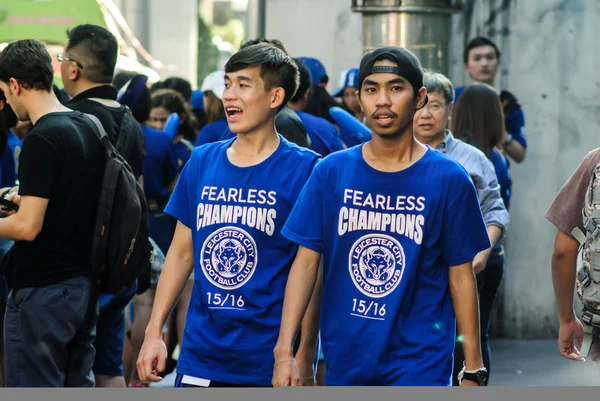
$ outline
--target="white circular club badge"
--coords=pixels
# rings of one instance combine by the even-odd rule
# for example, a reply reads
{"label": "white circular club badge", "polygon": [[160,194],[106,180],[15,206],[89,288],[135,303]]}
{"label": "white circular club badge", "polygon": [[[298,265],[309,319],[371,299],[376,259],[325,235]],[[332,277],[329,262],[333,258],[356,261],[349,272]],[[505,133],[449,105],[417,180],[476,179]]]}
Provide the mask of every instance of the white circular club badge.
{"label": "white circular club badge", "polygon": [[237,227],[224,227],[212,233],[205,241],[201,250],[200,259],[200,263],[203,273],[210,282],[219,288],[226,290],[233,290],[241,287],[248,282],[256,270],[257,260],[257,247],[253,238],[245,231]]}
{"label": "white circular club badge", "polygon": [[382,234],[370,234],[362,237],[356,241],[352,247],[349,257],[349,272],[355,286],[364,294],[372,298],[382,298],[388,295],[394,291],[401,281],[405,265],[405,258],[404,251],[399,241],[390,236]]}

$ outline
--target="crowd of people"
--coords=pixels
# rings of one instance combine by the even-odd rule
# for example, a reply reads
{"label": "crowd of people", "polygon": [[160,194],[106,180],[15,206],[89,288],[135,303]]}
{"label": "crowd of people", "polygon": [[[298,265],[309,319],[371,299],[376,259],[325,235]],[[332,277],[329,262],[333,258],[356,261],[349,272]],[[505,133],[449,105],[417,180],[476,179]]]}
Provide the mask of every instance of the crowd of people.
{"label": "crowd of people", "polygon": [[[280,40],[247,40],[220,71],[211,72],[195,90],[187,80],[175,77],[144,86],[128,105],[118,100],[139,74],[115,70],[118,47],[115,37],[103,27],[82,24],[68,31],[68,42],[60,56],[63,89],[53,86],[52,60],[42,43],[32,40],[13,41],[0,54],[0,75],[2,131],[0,135],[1,198],[18,205],[18,210],[2,210],[0,233],[2,254],[3,364],[2,381],[9,387],[260,387],[298,385],[488,385],[492,364],[488,339],[496,297],[504,274],[504,242],[510,222],[511,164],[524,162],[527,146],[524,114],[514,94],[494,88],[501,54],[494,42],[479,36],[465,46],[464,64],[473,82],[457,89],[442,73],[424,70],[414,54],[400,47],[380,47],[364,55],[359,66],[343,70],[337,90],[328,93],[329,77],[323,63],[313,57],[291,57]],[[144,191],[154,257],[135,282],[114,295],[99,291],[91,266],[92,239],[104,167],[98,129],[86,114],[96,117]],[[370,140],[358,145],[343,139],[352,137],[331,111],[335,107],[373,134]],[[563,321],[578,334],[577,321],[568,313],[568,292],[564,293]],[[571,231],[581,208],[562,227]],[[166,128],[174,115],[179,119],[175,131]]]}

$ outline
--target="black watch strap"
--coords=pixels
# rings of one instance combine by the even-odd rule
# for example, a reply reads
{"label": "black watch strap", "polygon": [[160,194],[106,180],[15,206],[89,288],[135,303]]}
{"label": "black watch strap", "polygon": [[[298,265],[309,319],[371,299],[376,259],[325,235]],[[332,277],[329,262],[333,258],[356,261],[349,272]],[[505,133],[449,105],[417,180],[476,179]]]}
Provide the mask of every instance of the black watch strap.
{"label": "black watch strap", "polygon": [[473,373],[469,373],[465,372],[463,376],[463,380],[467,380],[472,381],[476,383],[480,386],[484,386],[487,378],[487,372],[484,370],[478,370],[477,372]]}

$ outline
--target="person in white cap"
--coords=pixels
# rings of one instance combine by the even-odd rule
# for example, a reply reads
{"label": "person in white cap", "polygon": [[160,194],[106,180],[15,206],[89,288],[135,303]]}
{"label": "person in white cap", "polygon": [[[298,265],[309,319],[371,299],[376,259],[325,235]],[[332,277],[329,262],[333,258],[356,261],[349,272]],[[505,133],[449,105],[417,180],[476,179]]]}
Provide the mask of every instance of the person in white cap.
{"label": "person in white cap", "polygon": [[219,141],[222,135],[228,128],[228,124],[226,118],[222,100],[223,92],[225,88],[224,81],[225,72],[221,70],[209,74],[204,80],[201,86],[201,91],[203,94],[204,108],[207,120],[207,124],[200,131],[195,142],[195,146],[199,146],[208,143]]}
{"label": "person in white cap", "polygon": [[342,107],[344,109],[353,115],[358,120],[364,123],[365,121],[365,116],[361,108],[356,95],[358,84],[359,68],[349,68],[342,71],[340,78],[340,83],[338,89],[331,95],[335,98],[340,98]]}

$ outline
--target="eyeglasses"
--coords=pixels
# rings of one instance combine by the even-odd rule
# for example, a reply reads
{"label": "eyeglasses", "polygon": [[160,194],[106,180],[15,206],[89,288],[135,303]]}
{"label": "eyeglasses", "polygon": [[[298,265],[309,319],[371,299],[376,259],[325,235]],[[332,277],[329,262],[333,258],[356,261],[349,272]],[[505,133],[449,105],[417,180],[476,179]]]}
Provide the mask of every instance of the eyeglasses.
{"label": "eyeglasses", "polygon": [[68,61],[76,63],[77,66],[81,69],[85,68],[77,61],[66,57],[61,53],[60,52],[57,56],[57,60],[61,63],[64,61]]}
{"label": "eyeglasses", "polygon": [[447,106],[446,104],[432,103],[428,103],[425,107],[429,109],[432,112],[438,112],[440,111]]}

